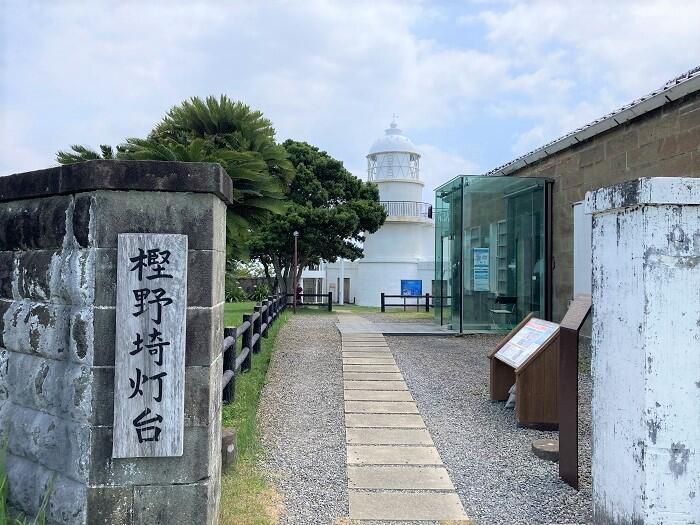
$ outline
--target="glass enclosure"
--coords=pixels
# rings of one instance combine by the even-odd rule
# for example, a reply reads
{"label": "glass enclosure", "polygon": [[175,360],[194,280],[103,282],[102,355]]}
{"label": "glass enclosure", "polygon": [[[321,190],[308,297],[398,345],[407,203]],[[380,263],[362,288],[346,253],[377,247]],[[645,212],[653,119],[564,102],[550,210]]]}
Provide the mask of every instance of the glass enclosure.
{"label": "glass enclosure", "polygon": [[509,330],[531,311],[541,318],[545,317],[546,280],[545,247],[545,180],[536,178],[469,176],[460,176],[437,189],[435,210],[436,234],[436,321],[463,332],[476,331]]}

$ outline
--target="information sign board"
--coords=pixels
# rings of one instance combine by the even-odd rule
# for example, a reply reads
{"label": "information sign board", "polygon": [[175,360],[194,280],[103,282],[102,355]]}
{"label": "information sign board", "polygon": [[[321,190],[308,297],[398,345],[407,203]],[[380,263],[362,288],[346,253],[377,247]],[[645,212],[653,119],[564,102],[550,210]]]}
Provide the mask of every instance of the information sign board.
{"label": "information sign board", "polygon": [[401,280],[401,295],[418,296],[422,296],[422,280]]}
{"label": "information sign board", "polygon": [[114,409],[113,458],[179,456],[183,455],[186,310],[187,304],[187,236],[174,234],[120,234],[118,238]]}
{"label": "information sign board", "polygon": [[489,248],[473,248],[473,291],[490,291],[490,277],[489,254]]}
{"label": "information sign board", "polygon": [[558,324],[536,318],[532,318],[496,352],[495,357],[505,363],[516,369],[526,362],[528,358],[536,353],[559,329]]}

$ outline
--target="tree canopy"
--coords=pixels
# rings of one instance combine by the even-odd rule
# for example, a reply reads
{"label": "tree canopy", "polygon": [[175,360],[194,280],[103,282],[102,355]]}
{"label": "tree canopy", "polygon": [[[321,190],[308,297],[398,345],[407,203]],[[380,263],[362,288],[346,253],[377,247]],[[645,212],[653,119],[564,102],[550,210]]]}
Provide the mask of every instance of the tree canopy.
{"label": "tree canopy", "polygon": [[99,152],[81,145],[72,145],[70,151],[58,151],[57,158],[58,163],[65,164],[94,159],[164,160],[194,162],[216,162],[221,164],[232,179],[234,204],[227,213],[229,248],[234,256],[244,256],[245,240],[252,227],[267,219],[271,212],[280,213],[285,210],[288,187],[295,173],[285,148],[275,142],[275,131],[270,121],[243,103],[233,101],[223,95],[217,99],[210,96],[204,100],[194,97],[170,109],[161,122],[157,124],[146,138],[130,138],[116,147],[116,151],[110,146],[102,145]]}
{"label": "tree canopy", "polygon": [[365,232],[374,233],[381,227],[387,215],[379,202],[379,194],[377,186],[359,179],[346,170],[341,162],[308,143],[286,140],[283,145],[297,173],[287,192],[288,208],[284,215],[272,215],[255,231],[250,240],[250,253],[264,265],[266,274],[270,276],[272,267],[282,289],[286,289],[293,263],[293,231],[299,231],[298,252],[299,276],[303,267],[318,264],[320,260],[334,262],[340,257],[353,260],[363,257],[362,243]]}

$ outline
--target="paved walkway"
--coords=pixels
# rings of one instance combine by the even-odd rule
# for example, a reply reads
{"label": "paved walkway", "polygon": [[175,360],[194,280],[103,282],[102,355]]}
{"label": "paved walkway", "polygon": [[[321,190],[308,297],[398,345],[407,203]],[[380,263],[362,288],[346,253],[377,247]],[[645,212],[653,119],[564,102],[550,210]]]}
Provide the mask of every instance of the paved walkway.
{"label": "paved walkway", "polygon": [[450,330],[443,326],[428,322],[374,322],[366,318],[350,313],[346,313],[341,309],[336,309],[342,322],[337,323],[338,328],[342,334],[371,334],[394,335],[447,335],[457,333],[453,330]]}
{"label": "paved walkway", "polygon": [[357,328],[368,324],[366,320],[351,314],[340,314],[338,324],[342,340],[343,378],[344,387],[349,511],[350,520],[382,521],[386,520],[417,521],[468,520],[463,507],[412,396],[382,334],[372,330],[362,331]]}

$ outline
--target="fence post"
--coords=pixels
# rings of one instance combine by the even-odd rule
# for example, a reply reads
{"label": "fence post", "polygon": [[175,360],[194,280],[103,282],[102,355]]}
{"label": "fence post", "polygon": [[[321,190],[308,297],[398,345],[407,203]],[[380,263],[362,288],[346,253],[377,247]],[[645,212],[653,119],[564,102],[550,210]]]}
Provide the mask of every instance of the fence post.
{"label": "fence post", "polygon": [[328,310],[329,312],[332,311],[332,298],[333,296],[332,291],[329,291],[328,294]]}
{"label": "fence post", "polygon": [[440,301],[439,299],[440,305],[440,325],[442,326],[444,322],[444,303],[445,299],[444,288],[444,279],[441,279],[440,282]]}
{"label": "fence post", "polygon": [[261,306],[257,304],[254,308],[254,312],[259,314],[254,322],[254,331],[253,333],[259,336],[254,344],[252,349],[253,353],[259,353],[261,346],[261,335],[262,337],[261,331],[262,319]]}
{"label": "fence post", "polygon": [[234,337],[234,344],[224,352],[223,361],[223,367],[224,373],[227,369],[233,371],[233,375],[227,386],[223,389],[222,398],[224,402],[229,402],[234,399],[235,391],[235,379],[236,374],[235,371],[236,351],[237,327],[224,327],[224,340],[229,337]]}
{"label": "fence post", "polygon": [[381,312],[385,312],[385,294],[383,291],[381,294]]}
{"label": "fence post", "polygon": [[247,314],[243,314],[243,322],[249,322],[249,327],[243,332],[242,337],[242,341],[241,348],[248,348],[249,352],[248,354],[241,364],[241,371],[248,371],[251,369],[252,347],[253,323],[251,320],[253,315]]}
{"label": "fence post", "polygon": [[264,322],[265,328],[262,334],[262,336],[266,338],[268,337],[269,321],[269,302],[266,300],[262,302],[261,314],[262,312],[261,326]]}
{"label": "fence post", "polygon": [[430,311],[430,295],[431,294],[427,293],[425,295],[426,300],[425,311],[428,312]]}
{"label": "fence post", "polygon": [[276,317],[275,308],[276,303],[275,302],[275,297],[273,296],[268,296],[268,324],[271,325],[273,324]]}

